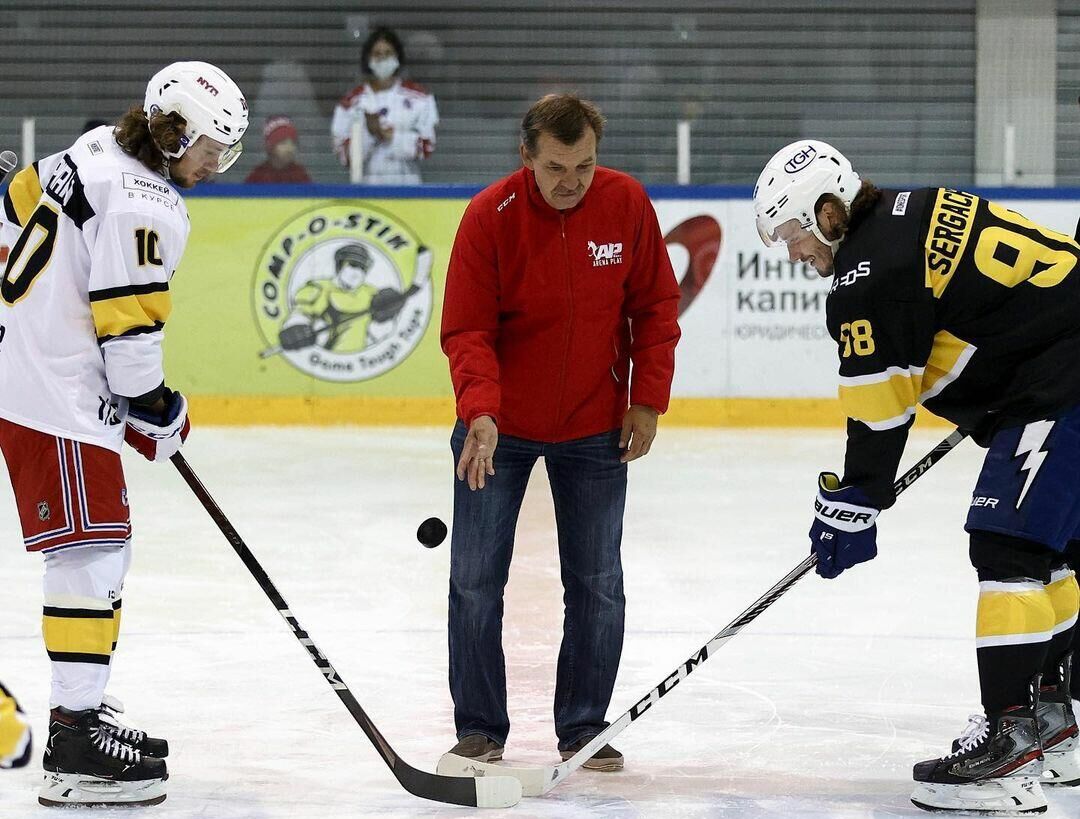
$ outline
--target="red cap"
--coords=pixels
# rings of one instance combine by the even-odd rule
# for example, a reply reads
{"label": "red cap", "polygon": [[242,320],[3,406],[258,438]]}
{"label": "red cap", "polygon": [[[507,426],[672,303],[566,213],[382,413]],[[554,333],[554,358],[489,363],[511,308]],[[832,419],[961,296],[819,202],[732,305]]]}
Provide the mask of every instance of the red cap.
{"label": "red cap", "polygon": [[276,116],[267,120],[263,130],[266,151],[270,153],[277,144],[286,139],[290,139],[298,145],[298,134],[295,126],[290,118],[285,116]]}

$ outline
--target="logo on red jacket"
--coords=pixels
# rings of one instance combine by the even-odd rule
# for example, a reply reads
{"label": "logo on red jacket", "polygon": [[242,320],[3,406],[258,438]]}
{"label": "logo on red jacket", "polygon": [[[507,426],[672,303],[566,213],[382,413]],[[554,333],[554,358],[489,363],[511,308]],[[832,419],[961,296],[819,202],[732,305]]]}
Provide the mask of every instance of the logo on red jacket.
{"label": "logo on red jacket", "polygon": [[593,267],[616,265],[622,263],[623,244],[618,242],[599,244],[589,240],[588,245],[588,252],[593,261]]}

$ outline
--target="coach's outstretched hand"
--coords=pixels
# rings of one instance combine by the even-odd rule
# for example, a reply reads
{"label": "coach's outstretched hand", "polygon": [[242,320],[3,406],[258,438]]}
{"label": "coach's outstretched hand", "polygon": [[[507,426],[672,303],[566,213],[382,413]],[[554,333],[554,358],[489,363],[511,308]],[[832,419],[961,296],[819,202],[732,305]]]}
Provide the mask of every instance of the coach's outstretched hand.
{"label": "coach's outstretched hand", "polygon": [[486,415],[481,415],[474,419],[469,427],[460,459],[456,467],[456,475],[459,480],[467,480],[471,491],[482,489],[486,486],[486,477],[495,476],[494,457],[498,442],[498,430],[494,419]]}

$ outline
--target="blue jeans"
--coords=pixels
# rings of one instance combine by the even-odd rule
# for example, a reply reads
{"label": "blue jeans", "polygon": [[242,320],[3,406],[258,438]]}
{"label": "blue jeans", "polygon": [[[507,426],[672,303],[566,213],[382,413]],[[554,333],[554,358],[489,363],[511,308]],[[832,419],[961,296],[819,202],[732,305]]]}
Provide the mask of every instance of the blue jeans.
{"label": "blue jeans", "polygon": [[[504,745],[509,731],[502,636],[503,596],[512,556],[516,524],[530,474],[539,456],[544,458],[554,501],[564,596],[563,638],[559,655],[553,716],[560,749],[603,730],[622,651],[625,603],[620,552],[628,468],[620,461],[619,430],[575,440],[552,444],[500,435],[494,458],[495,475],[486,477],[486,488],[470,492],[466,481],[455,480],[449,600],[449,679],[458,738],[478,733]],[[459,419],[450,439],[455,465],[460,457],[467,431]]]}

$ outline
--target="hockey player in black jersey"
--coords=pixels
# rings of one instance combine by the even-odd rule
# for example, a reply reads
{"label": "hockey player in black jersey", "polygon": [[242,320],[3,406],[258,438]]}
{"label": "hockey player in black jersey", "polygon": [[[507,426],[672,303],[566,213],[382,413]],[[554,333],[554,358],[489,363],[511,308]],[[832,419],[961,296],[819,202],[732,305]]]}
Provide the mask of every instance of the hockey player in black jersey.
{"label": "hockey player in black jersey", "polygon": [[753,194],[758,230],[767,245],[786,244],[791,261],[805,262],[833,281],[827,303],[827,325],[839,351],[841,404],[848,416],[844,476],[821,472],[810,536],[819,574],[827,579],[876,556],[876,516],[894,502],[893,482],[918,403],[970,433],[988,451],[971,499],[965,527],[980,587],[977,621],[977,654],[983,709],[945,757],[916,764],[913,803],[925,809],[1020,813],[1046,810],[1042,784],[1080,784],[1074,680],[1070,680],[1080,589],[1064,555],[1080,535],[1080,246],[1072,237],[1044,227],[1000,205],[965,192],[942,188],[883,190],[860,178],[842,154],[823,142],[801,141],[783,148],[766,164]]}

